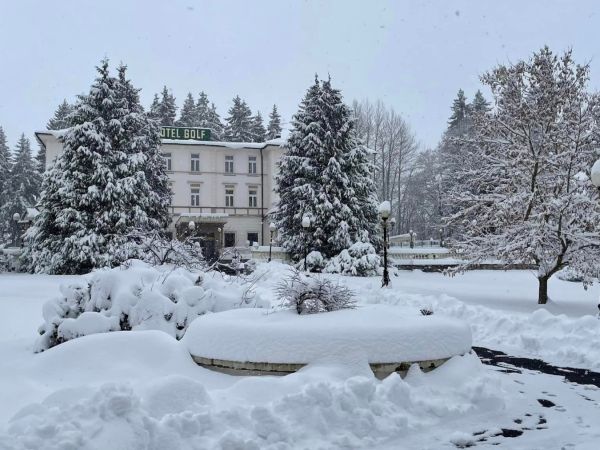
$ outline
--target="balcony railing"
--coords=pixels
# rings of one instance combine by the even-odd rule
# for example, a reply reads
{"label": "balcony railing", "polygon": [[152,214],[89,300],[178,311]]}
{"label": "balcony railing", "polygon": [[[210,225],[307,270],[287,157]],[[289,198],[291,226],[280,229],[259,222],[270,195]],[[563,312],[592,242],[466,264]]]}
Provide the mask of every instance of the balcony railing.
{"label": "balcony railing", "polygon": [[227,214],[230,216],[248,216],[261,217],[262,212],[262,208],[258,207],[220,207],[198,206],[170,206],[171,214],[175,215],[184,213],[195,214],[200,214],[204,213],[209,214]]}

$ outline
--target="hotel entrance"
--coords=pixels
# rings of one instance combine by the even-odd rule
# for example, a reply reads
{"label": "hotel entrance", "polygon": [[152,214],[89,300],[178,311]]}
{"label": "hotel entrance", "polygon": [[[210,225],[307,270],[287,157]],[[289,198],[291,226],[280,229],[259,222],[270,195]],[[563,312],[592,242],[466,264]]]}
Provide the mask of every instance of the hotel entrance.
{"label": "hotel entrance", "polygon": [[208,263],[212,263],[219,259],[221,253],[223,240],[223,229],[226,222],[223,217],[208,217],[200,215],[196,216],[186,215],[186,216],[181,215],[175,226],[177,239],[183,241],[188,239],[199,243],[202,249],[202,254]]}

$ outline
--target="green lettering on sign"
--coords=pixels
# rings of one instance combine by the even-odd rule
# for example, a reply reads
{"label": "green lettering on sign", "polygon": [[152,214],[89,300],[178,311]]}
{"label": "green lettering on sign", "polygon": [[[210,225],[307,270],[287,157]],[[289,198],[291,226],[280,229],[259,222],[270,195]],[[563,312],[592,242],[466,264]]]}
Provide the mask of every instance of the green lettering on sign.
{"label": "green lettering on sign", "polygon": [[188,140],[211,141],[211,130],[206,128],[181,127],[177,127],[163,126],[161,128],[160,135],[161,139]]}

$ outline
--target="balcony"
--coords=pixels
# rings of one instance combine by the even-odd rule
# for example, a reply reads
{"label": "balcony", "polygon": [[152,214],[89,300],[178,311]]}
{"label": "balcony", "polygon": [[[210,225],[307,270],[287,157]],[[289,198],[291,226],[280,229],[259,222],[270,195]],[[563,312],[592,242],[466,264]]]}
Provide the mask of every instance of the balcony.
{"label": "balcony", "polygon": [[191,214],[225,214],[231,217],[238,216],[262,217],[262,208],[258,207],[220,207],[198,206],[171,206],[170,209],[172,215]]}

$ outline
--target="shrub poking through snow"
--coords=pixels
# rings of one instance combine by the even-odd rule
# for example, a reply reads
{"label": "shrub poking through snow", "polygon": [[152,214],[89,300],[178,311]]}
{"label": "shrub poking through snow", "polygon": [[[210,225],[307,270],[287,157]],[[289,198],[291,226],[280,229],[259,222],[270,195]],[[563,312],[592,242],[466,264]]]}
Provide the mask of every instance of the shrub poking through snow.
{"label": "shrub poking through snow", "polygon": [[346,287],[320,276],[311,276],[304,274],[298,270],[292,269],[289,276],[278,283],[275,288],[277,296],[280,299],[283,306],[293,308],[300,314],[309,314],[355,308],[356,304],[354,297],[354,293]]}
{"label": "shrub poking through snow", "polygon": [[129,235],[129,242],[124,247],[127,254],[135,254],[137,258],[153,266],[168,265],[185,268],[189,270],[196,270],[205,269],[207,265],[202,253],[200,243],[191,239],[187,239],[182,241],[165,237],[162,232],[156,231],[146,233],[134,233]]}
{"label": "shrub poking through snow", "polygon": [[331,259],[325,267],[324,271],[328,273],[338,273],[344,275],[367,277],[365,276],[375,276],[379,274],[381,265],[381,259],[372,244],[365,242],[357,242]]}
{"label": "shrub poking through snow", "polygon": [[163,331],[178,339],[183,336],[189,324],[197,317],[208,312],[218,312],[241,307],[268,307],[269,303],[254,292],[253,284],[215,272],[201,274],[170,266],[153,267],[141,261],[133,261],[113,269],[101,269],[83,277],[83,282],[61,285],[61,296],[47,302],[43,308],[44,323],[39,329],[40,335],[35,346],[36,353],[72,339],[91,334],[113,331],[144,330],[153,329]]}
{"label": "shrub poking through snow", "polygon": [[420,313],[425,316],[433,315],[434,313],[432,308],[431,307],[428,307],[420,309]]}

